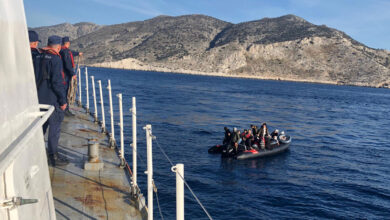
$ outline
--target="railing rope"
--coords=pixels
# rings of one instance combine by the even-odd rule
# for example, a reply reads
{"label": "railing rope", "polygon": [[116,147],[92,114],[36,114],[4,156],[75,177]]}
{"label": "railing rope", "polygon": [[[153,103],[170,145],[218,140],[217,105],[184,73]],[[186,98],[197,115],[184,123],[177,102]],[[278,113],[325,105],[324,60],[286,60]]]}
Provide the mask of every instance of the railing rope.
{"label": "railing rope", "polygon": [[[214,220],[213,219],[205,207],[201,202],[193,191],[192,189],[184,178],[180,173],[177,173],[183,181],[185,185],[189,190],[191,194],[192,194],[194,198],[201,207],[210,220]],[[155,139],[156,143],[158,147],[162,153],[171,165],[173,167],[174,167],[174,163],[172,161],[168,156],[164,150],[160,145],[156,138]]]}
{"label": "railing rope", "polygon": [[98,80],[99,89],[100,97],[101,111],[102,119],[101,123],[102,133],[106,133],[105,118],[105,113],[103,97],[102,89],[101,80]]}
{"label": "railing rope", "polygon": [[107,88],[109,93],[109,97],[110,113],[111,126],[110,141],[110,146],[112,149],[116,147],[115,137],[114,122],[113,106],[112,99],[111,82],[112,81],[108,80],[108,86]]}
{"label": "railing rope", "polygon": [[133,150],[133,177],[132,177],[134,189],[137,187],[137,124],[136,120],[137,115],[136,104],[136,98],[134,97],[132,97],[132,107],[130,110],[130,111],[132,114],[132,134],[133,142],[131,146],[132,146]]}
{"label": "railing rope", "polygon": [[96,94],[95,83],[94,76],[91,76],[92,84],[93,93],[94,109],[94,122],[97,123],[98,123],[98,113],[97,109]]}
{"label": "railing rope", "polygon": [[121,161],[120,166],[121,168],[125,168],[124,150],[124,143],[123,126],[123,115],[122,98],[122,93],[118,94],[117,95],[119,102],[119,106],[120,120],[119,124],[120,128],[120,148],[121,146],[120,153],[120,157]]}
{"label": "railing rope", "polygon": [[89,81],[87,67],[85,67],[85,71],[86,83],[86,89],[85,87],[86,91],[86,112],[89,113]]}

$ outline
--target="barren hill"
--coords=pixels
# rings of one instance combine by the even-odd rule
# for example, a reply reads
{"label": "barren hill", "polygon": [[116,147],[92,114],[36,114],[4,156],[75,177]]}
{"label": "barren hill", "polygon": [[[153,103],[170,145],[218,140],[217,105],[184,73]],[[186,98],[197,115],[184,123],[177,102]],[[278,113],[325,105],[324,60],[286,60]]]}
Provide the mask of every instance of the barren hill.
{"label": "barren hill", "polygon": [[187,15],[178,17],[160,16],[149,20],[106,26],[93,26],[72,42],[73,48],[85,52],[87,63],[95,66],[147,70],[241,77],[246,77],[341,84],[381,87],[388,87],[390,83],[390,51],[370,48],[356,41],[343,32],[323,25],[315,25],[299,17],[292,15],[288,15],[276,18],[266,18],[259,20],[234,24],[203,15]]}

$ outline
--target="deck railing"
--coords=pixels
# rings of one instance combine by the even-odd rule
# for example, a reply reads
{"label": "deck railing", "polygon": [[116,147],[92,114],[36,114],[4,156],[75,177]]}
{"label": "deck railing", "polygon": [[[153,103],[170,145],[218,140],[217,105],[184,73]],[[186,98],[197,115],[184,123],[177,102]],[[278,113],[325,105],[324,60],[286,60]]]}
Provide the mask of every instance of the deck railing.
{"label": "deck railing", "polygon": [[[131,171],[129,166],[125,158],[124,135],[123,108],[123,97],[121,93],[117,94],[119,107],[119,121],[118,125],[120,129],[120,149],[118,149],[120,161],[119,167],[128,169],[129,173],[131,176],[131,187],[133,196],[138,197],[140,193],[137,181],[137,159],[138,155],[137,148],[137,119],[136,98],[132,96],[132,107],[130,111],[132,118],[132,142],[130,145],[132,149],[133,170]],[[101,113],[101,122],[99,118],[96,99],[95,82],[94,76],[90,76],[92,83],[92,87],[94,106],[94,112],[92,115],[95,122],[100,122],[101,130],[108,135],[109,141],[109,145],[112,149],[116,149],[117,146],[115,138],[115,128],[111,81],[109,78],[107,84],[110,114],[110,123],[111,127],[110,131],[107,130],[105,120],[104,98],[102,90],[102,81],[98,80],[99,91],[100,95]],[[176,220],[184,220],[184,184],[188,188],[195,199],[199,204],[209,219],[213,219],[212,218],[204,206],[184,179],[184,164],[179,163],[174,165],[172,161],[168,156],[160,145],[156,139],[157,146],[170,163],[172,172],[176,172]],[[147,188],[148,194],[147,207],[145,207],[148,213],[148,220],[153,220],[153,192],[156,193],[158,208],[162,218],[162,213],[157,195],[157,188],[154,181],[153,176],[152,144],[156,137],[152,135],[152,125],[149,124],[144,127],[146,135],[147,161],[147,171],[144,172],[147,174]],[[78,105],[85,108],[87,114],[91,114],[89,106],[89,83],[87,66],[85,68],[85,79],[86,103],[85,107],[82,103],[81,76],[81,70],[77,69],[78,75],[79,88],[78,91],[79,94]]]}

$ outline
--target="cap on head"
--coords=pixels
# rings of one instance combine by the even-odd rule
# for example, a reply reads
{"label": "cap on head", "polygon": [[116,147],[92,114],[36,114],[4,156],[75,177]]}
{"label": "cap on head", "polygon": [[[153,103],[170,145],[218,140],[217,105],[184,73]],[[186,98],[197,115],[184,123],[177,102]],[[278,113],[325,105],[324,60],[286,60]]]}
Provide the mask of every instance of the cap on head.
{"label": "cap on head", "polygon": [[279,130],[277,129],[276,128],[275,133],[279,133]]}
{"label": "cap on head", "polygon": [[54,36],[50,36],[48,39],[48,45],[59,45],[57,44],[61,45],[62,40],[61,37],[60,37],[56,35],[52,35]]}
{"label": "cap on head", "polygon": [[66,42],[70,42],[70,40],[68,36],[66,36],[62,38],[62,44],[65,44]]}
{"label": "cap on head", "polygon": [[39,39],[39,38],[38,34],[34,31],[30,30],[29,32],[28,30],[29,38],[29,42],[34,42],[38,41],[41,42]]}

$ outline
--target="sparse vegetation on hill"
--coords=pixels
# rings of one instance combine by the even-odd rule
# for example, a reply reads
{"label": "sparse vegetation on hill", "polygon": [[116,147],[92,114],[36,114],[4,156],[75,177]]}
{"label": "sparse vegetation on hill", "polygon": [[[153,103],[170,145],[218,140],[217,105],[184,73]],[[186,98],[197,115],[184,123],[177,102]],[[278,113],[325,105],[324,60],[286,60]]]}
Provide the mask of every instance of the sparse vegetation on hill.
{"label": "sparse vegetation on hill", "polygon": [[299,17],[292,15],[288,15],[276,18],[265,18],[260,20],[234,24],[203,15],[187,15],[177,17],[161,16],[148,20],[114,25],[100,26],[91,23],[65,24],[34,29],[44,38],[51,34],[68,35],[73,39],[73,48],[83,51],[86,56],[86,62],[92,65],[106,67],[175,72],[199,74],[288,80],[381,87],[388,87],[390,83],[390,51],[370,48],[354,40],[343,32],[323,25],[315,25]]}

